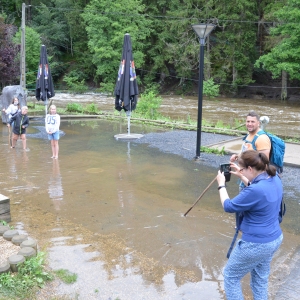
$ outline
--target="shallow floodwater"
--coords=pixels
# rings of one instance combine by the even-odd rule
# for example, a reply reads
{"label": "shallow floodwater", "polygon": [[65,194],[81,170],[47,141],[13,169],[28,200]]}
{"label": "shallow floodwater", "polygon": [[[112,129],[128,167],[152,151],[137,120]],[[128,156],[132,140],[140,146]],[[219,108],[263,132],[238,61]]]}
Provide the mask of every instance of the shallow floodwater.
{"label": "shallow floodwater", "polygon": [[[144,144],[115,140],[114,135],[124,131],[125,124],[100,120],[90,121],[62,121],[61,129],[64,134],[60,141],[59,160],[51,159],[51,149],[45,134],[42,121],[31,122],[27,136],[29,151],[22,151],[20,140],[15,150],[9,149],[6,126],[2,126],[0,165],[0,191],[11,199],[12,224],[37,239],[40,246],[48,251],[50,266],[55,269],[64,268],[79,275],[77,282],[71,286],[62,285],[57,288],[57,292],[69,294],[75,299],[224,299],[222,271],[226,263],[226,254],[234,233],[234,216],[224,214],[214,185],[186,218],[182,216],[216,175],[216,169],[198,164],[175,155],[163,153]],[[270,289],[270,294],[275,295],[281,280],[289,271],[289,266],[285,265],[285,257],[292,256],[300,241],[300,236],[290,233],[285,233],[286,242],[281,248],[273,262],[273,279]],[[132,125],[131,132],[143,133],[158,130]],[[245,280],[244,291],[247,299],[251,299],[247,280]],[[228,188],[232,194],[236,193],[237,186],[233,184]]]}

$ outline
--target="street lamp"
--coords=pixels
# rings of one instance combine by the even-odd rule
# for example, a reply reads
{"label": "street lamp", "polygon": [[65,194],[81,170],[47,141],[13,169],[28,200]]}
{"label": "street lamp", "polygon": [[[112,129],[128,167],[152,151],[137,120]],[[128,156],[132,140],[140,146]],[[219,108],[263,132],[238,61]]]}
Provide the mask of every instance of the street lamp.
{"label": "street lamp", "polygon": [[202,113],[203,89],[203,81],[204,61],[204,50],[205,40],[206,38],[211,32],[215,27],[215,25],[213,24],[194,24],[196,25],[192,25],[192,27],[195,32],[198,36],[200,41],[200,52],[199,73],[199,81],[198,86],[199,84],[198,97],[198,111],[197,132],[197,133],[196,155],[194,159],[196,160],[200,158],[201,136]]}

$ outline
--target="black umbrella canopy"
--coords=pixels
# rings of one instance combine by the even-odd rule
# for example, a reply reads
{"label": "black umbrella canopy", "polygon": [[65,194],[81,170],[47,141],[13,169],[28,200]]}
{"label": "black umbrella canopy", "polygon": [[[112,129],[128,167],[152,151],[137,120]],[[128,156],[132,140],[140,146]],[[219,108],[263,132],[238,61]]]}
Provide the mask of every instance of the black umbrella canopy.
{"label": "black umbrella canopy", "polygon": [[48,61],[46,46],[42,44],[40,54],[40,60],[38,70],[36,85],[36,99],[38,100],[47,101],[47,100],[55,95],[53,83],[50,68]]}
{"label": "black umbrella canopy", "polygon": [[135,67],[133,57],[131,39],[128,33],[124,35],[123,50],[118,75],[118,77],[115,88],[115,109],[119,111],[123,109],[126,111],[131,111],[135,109],[137,103],[138,97],[138,89],[136,77]]}

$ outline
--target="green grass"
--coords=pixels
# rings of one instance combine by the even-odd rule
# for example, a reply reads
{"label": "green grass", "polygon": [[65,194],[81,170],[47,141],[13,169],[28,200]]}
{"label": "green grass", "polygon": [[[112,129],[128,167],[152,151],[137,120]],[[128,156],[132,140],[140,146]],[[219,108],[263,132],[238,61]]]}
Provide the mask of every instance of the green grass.
{"label": "green grass", "polygon": [[298,138],[286,138],[285,141],[286,142],[296,143],[300,143],[300,139]]}
{"label": "green grass", "polygon": [[52,280],[53,276],[48,272],[44,269],[45,257],[45,252],[39,252],[36,257],[33,257],[27,260],[23,263],[18,266],[18,273],[5,273],[0,275],[0,299],[33,299],[35,294],[38,289],[43,287],[46,282]]}
{"label": "green grass", "polygon": [[63,282],[67,284],[71,284],[77,281],[77,274],[71,272],[65,269],[61,269],[54,271],[54,272],[58,278],[60,278]]}
{"label": "green grass", "polygon": [[227,154],[227,153],[224,148],[224,147],[220,150],[216,148],[211,148],[203,146],[201,146],[201,152],[210,153],[216,154],[218,155],[222,155],[222,156],[226,154]]}

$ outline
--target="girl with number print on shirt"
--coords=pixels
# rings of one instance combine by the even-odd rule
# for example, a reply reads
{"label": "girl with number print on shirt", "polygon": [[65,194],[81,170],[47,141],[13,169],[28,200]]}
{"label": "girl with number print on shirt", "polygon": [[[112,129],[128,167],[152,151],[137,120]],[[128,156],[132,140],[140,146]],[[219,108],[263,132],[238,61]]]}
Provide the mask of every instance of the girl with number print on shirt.
{"label": "girl with number print on shirt", "polygon": [[48,134],[48,138],[51,142],[52,153],[52,157],[51,158],[57,159],[58,157],[59,147],[58,143],[59,137],[60,117],[56,112],[56,106],[51,104],[50,109],[50,114],[47,114],[45,120],[45,125],[46,131]]}

